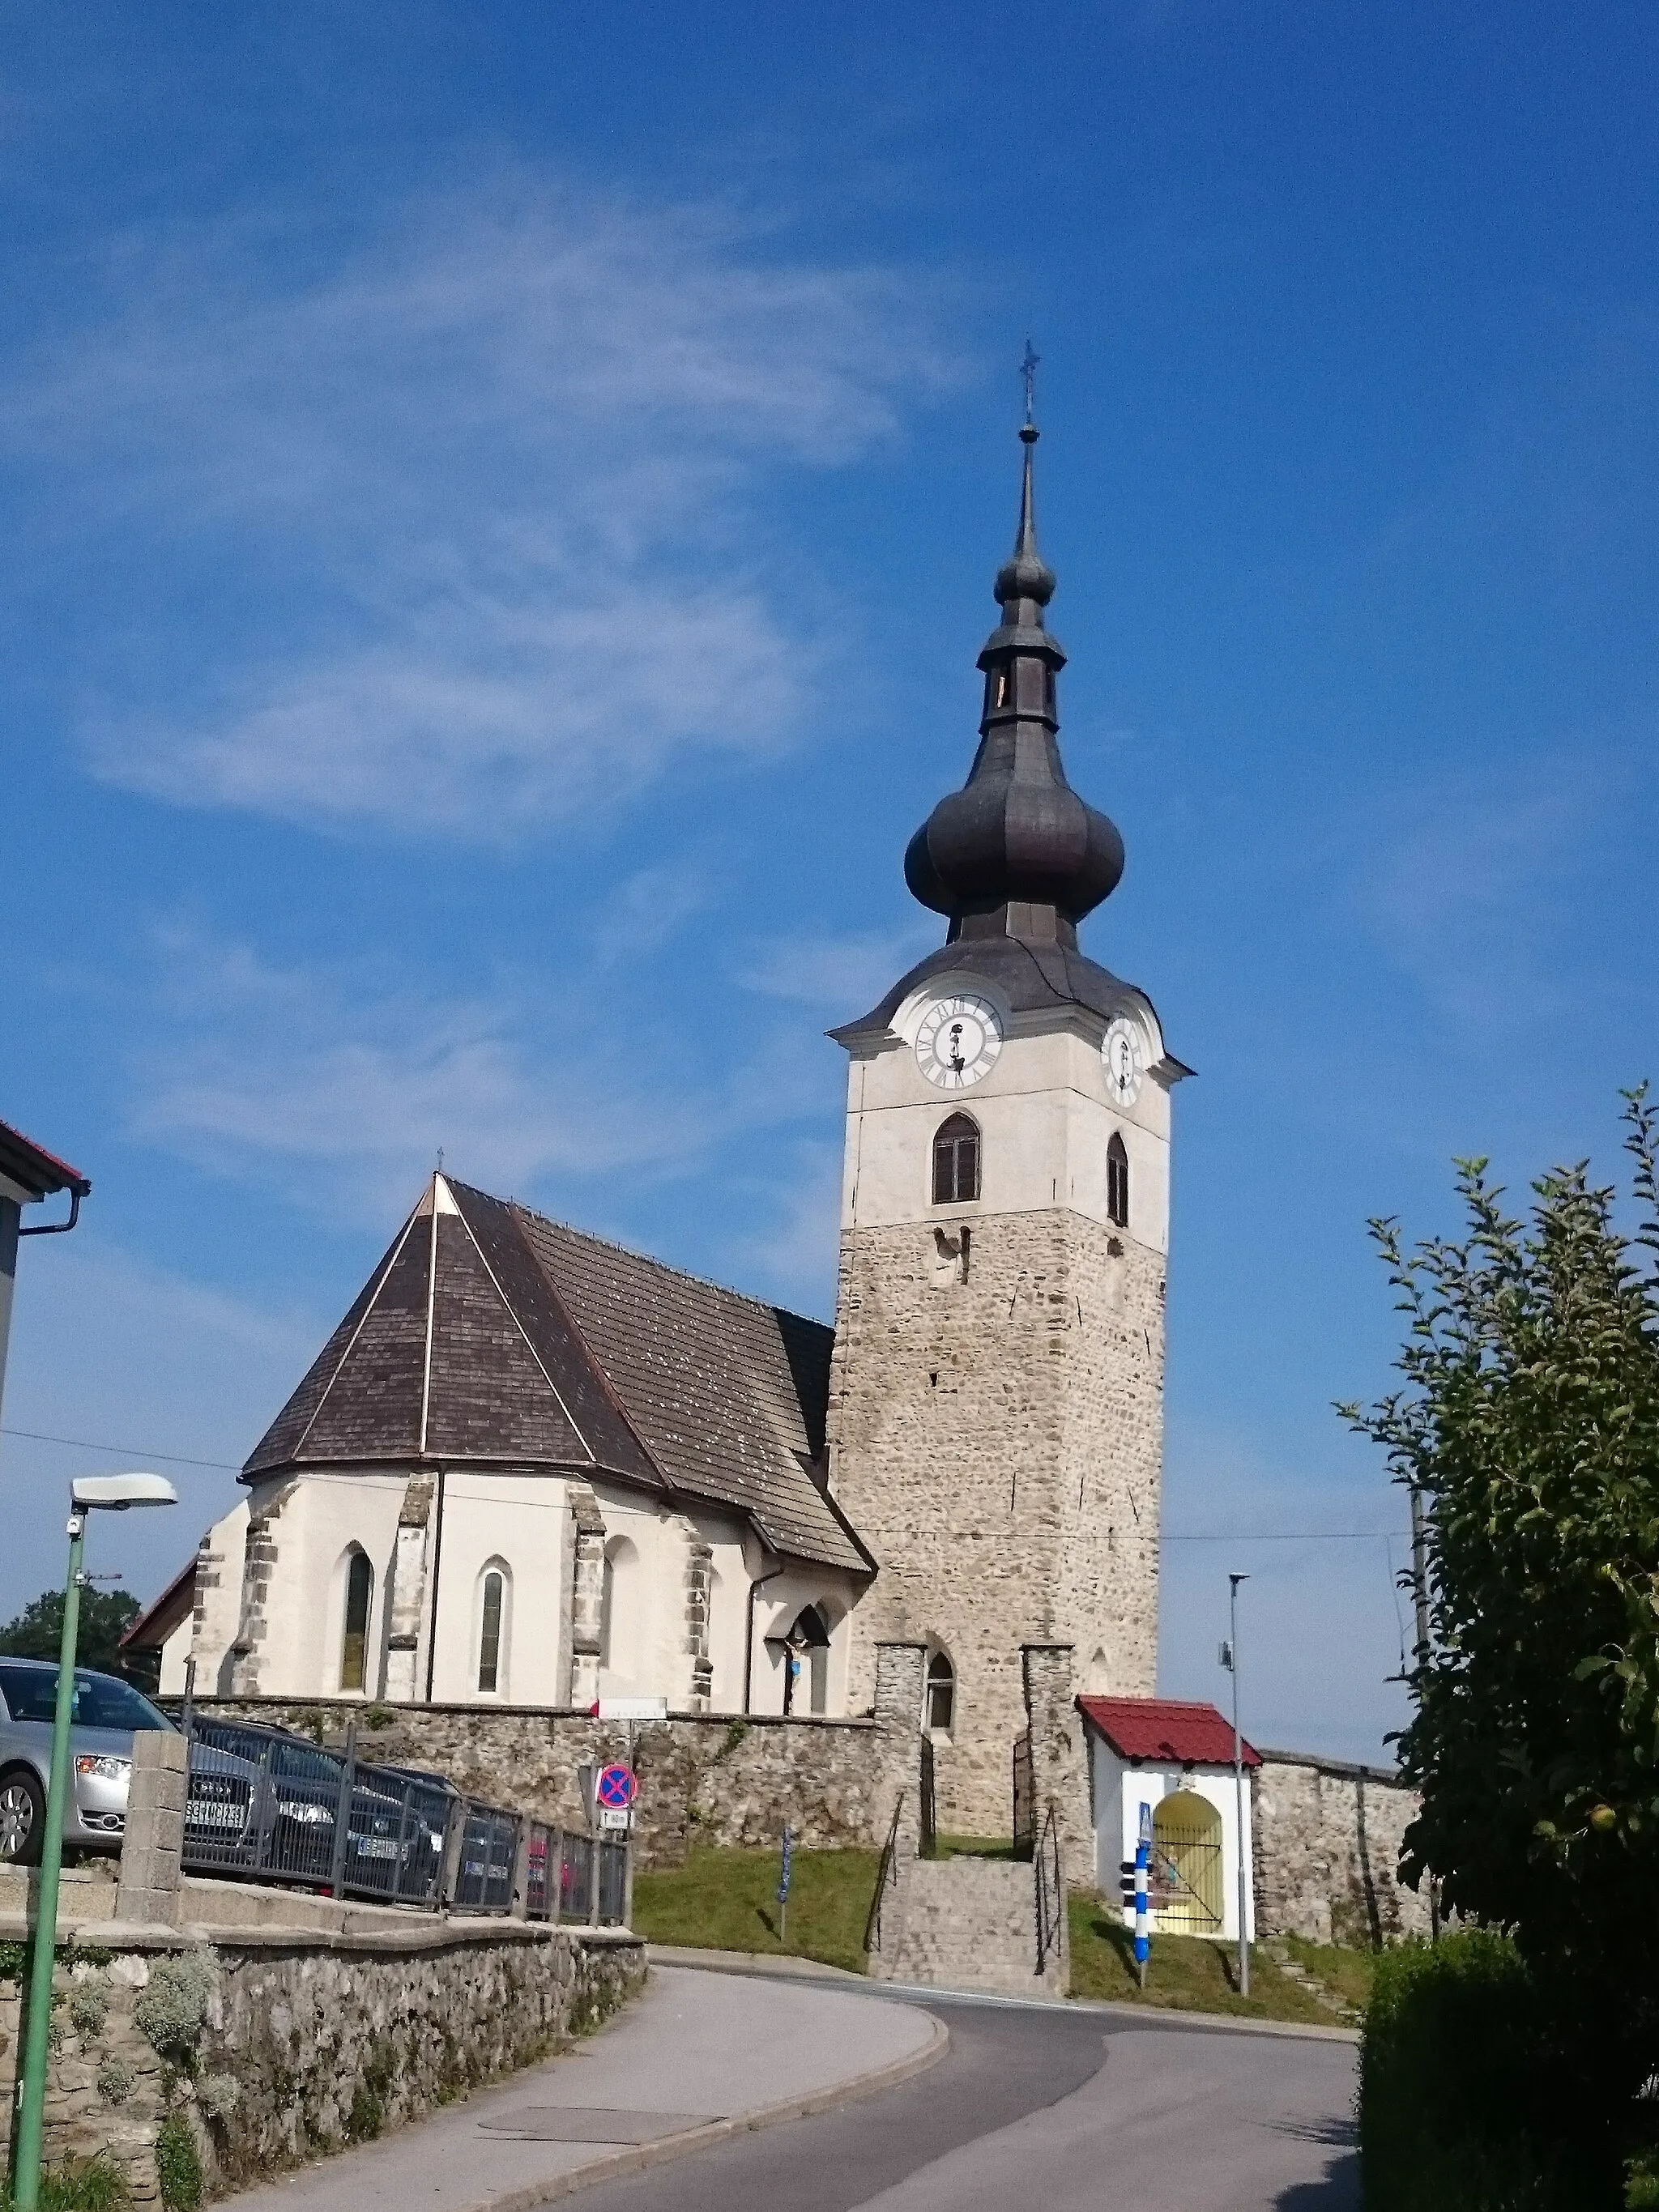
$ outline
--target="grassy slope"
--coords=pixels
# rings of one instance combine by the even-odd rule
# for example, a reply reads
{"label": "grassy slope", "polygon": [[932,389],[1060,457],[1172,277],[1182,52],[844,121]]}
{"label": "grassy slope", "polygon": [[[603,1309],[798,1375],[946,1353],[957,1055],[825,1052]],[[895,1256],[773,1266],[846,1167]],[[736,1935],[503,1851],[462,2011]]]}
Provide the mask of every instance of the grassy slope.
{"label": "grassy slope", "polygon": [[[862,1942],[878,1857],[873,1850],[799,1851],[793,1856],[787,1944],[780,1940],[777,1890],[780,1863],[777,1853],[696,1848],[684,1867],[640,1874],[635,1883],[635,1920],[637,1929],[653,1942],[817,1960],[856,1972],[863,1969]],[[1199,1938],[1154,1937],[1148,1990],[1143,1995],[1136,1984],[1128,1936],[1097,1896],[1076,1892],[1071,1900],[1073,1995],[1147,2003],[1158,2007],[1329,2025],[1332,2016],[1307,1993],[1285,1979],[1260,1950],[1252,1952],[1252,1996],[1240,1998],[1232,1984],[1237,1960],[1231,1948]],[[1340,1974],[1307,1946],[1309,1968],[1337,1986]],[[1335,1960],[1357,1961],[1359,1954],[1335,1953]],[[956,1839],[940,1839],[943,1848],[963,1847]]]}
{"label": "grassy slope", "polygon": [[1152,2007],[1331,2026],[1334,2018],[1312,1996],[1282,1976],[1260,1947],[1251,1948],[1251,1996],[1243,1999],[1237,1990],[1237,1947],[1204,1938],[1154,1935],[1152,1940],[1148,1986],[1142,1993],[1136,1979],[1130,1936],[1114,1902],[1109,1907],[1097,1893],[1073,1892],[1069,1901],[1073,1996],[1144,2003]]}
{"label": "grassy slope", "polygon": [[635,1882],[635,1928],[650,1941],[817,1960],[855,1972],[863,1971],[863,1933],[876,1881],[878,1854],[872,1850],[798,1851],[793,1855],[785,1945],[779,1938],[779,1855],[773,1853],[694,1847],[684,1868],[639,1874]]}

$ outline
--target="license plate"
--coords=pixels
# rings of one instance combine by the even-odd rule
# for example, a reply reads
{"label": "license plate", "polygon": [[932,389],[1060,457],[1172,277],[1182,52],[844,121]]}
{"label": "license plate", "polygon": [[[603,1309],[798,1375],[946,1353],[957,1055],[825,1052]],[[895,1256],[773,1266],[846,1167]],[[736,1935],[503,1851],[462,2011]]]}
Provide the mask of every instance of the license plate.
{"label": "license plate", "polygon": [[240,1828],[246,1820],[246,1808],[231,1803],[191,1801],[187,1807],[185,1826]]}
{"label": "license plate", "polygon": [[398,1855],[399,1846],[395,1839],[354,1838],[354,1849],[359,1857],[386,1860],[395,1859]]}

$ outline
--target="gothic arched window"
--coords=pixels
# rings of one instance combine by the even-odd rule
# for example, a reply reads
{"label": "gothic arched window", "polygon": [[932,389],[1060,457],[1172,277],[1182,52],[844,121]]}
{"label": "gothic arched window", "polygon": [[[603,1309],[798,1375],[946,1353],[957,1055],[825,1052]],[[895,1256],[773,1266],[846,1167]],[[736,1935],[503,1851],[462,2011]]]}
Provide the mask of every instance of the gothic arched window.
{"label": "gothic arched window", "polygon": [[509,1572],[503,1562],[491,1561],[481,1577],[480,1595],[477,1688],[481,1692],[492,1693],[504,1689],[503,1647],[507,1631],[507,1612],[509,1599]]}
{"label": "gothic arched window", "polygon": [[1109,1143],[1107,1156],[1107,1211],[1109,1220],[1116,1226],[1127,1228],[1129,1218],[1129,1170],[1127,1151],[1120,1133],[1114,1133]]}
{"label": "gothic arched window", "polygon": [[368,1633],[373,1589],[373,1570],[367,1554],[354,1547],[347,1569],[340,1669],[340,1686],[343,1691],[362,1692],[366,1686]]}
{"label": "gothic arched window", "polygon": [[953,1727],[956,1680],[952,1664],[946,1653],[937,1650],[929,1655],[926,1673],[925,1725],[931,1734],[949,1734]]}
{"label": "gothic arched window", "polygon": [[978,1200],[981,1184],[980,1130],[970,1116],[959,1112],[949,1116],[935,1133],[933,1149],[933,1201],[936,1206]]}

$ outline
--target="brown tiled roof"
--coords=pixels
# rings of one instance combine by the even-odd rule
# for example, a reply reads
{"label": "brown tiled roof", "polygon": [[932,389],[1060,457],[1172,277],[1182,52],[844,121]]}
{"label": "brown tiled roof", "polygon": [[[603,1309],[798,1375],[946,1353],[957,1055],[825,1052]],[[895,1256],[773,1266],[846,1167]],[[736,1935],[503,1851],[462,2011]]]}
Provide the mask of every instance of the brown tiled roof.
{"label": "brown tiled roof", "polygon": [[521,1209],[519,1214],[529,1244],[561,1295],[659,1467],[675,1486],[739,1507],[775,1551],[866,1570],[868,1563],[809,1470],[821,1464],[833,1332],[827,1327],[708,1283]]}
{"label": "brown tiled roof", "polygon": [[670,1496],[677,1492],[736,1508],[776,1553],[866,1571],[869,1563],[813,1475],[821,1466],[832,1332],[822,1325],[717,1287],[453,1181],[436,1176],[372,1277],[243,1469],[245,1480],[290,1469],[433,1462],[604,1473]]}

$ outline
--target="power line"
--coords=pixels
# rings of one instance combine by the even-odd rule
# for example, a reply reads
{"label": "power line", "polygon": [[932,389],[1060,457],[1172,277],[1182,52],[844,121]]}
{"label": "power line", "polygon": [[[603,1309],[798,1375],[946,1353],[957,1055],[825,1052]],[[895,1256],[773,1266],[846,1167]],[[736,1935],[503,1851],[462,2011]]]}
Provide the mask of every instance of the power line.
{"label": "power line", "polygon": [[179,1465],[240,1473],[239,1463],[222,1462],[158,1451],[147,1447],[119,1446],[83,1439],[71,1438],[6,1426],[0,1429],[0,1434],[82,1449],[94,1450],[135,1459],[155,1459]]}
{"label": "power line", "polygon": [[[1400,1531],[1263,1531],[1237,1530],[1215,1532],[1164,1532],[1164,1543],[1235,1543],[1410,1540]],[[163,1452],[148,1447],[122,1446],[6,1426],[0,1429],[0,1434],[82,1449],[95,1450],[139,1460],[159,1460],[170,1463],[220,1471],[240,1472],[240,1463],[224,1462]]]}
{"label": "power line", "polygon": [[1240,1530],[1230,1532],[1166,1532],[1162,1540],[1166,1543],[1247,1543],[1366,1540],[1377,1541],[1408,1540],[1399,1532],[1378,1531],[1329,1531],[1273,1532]]}

